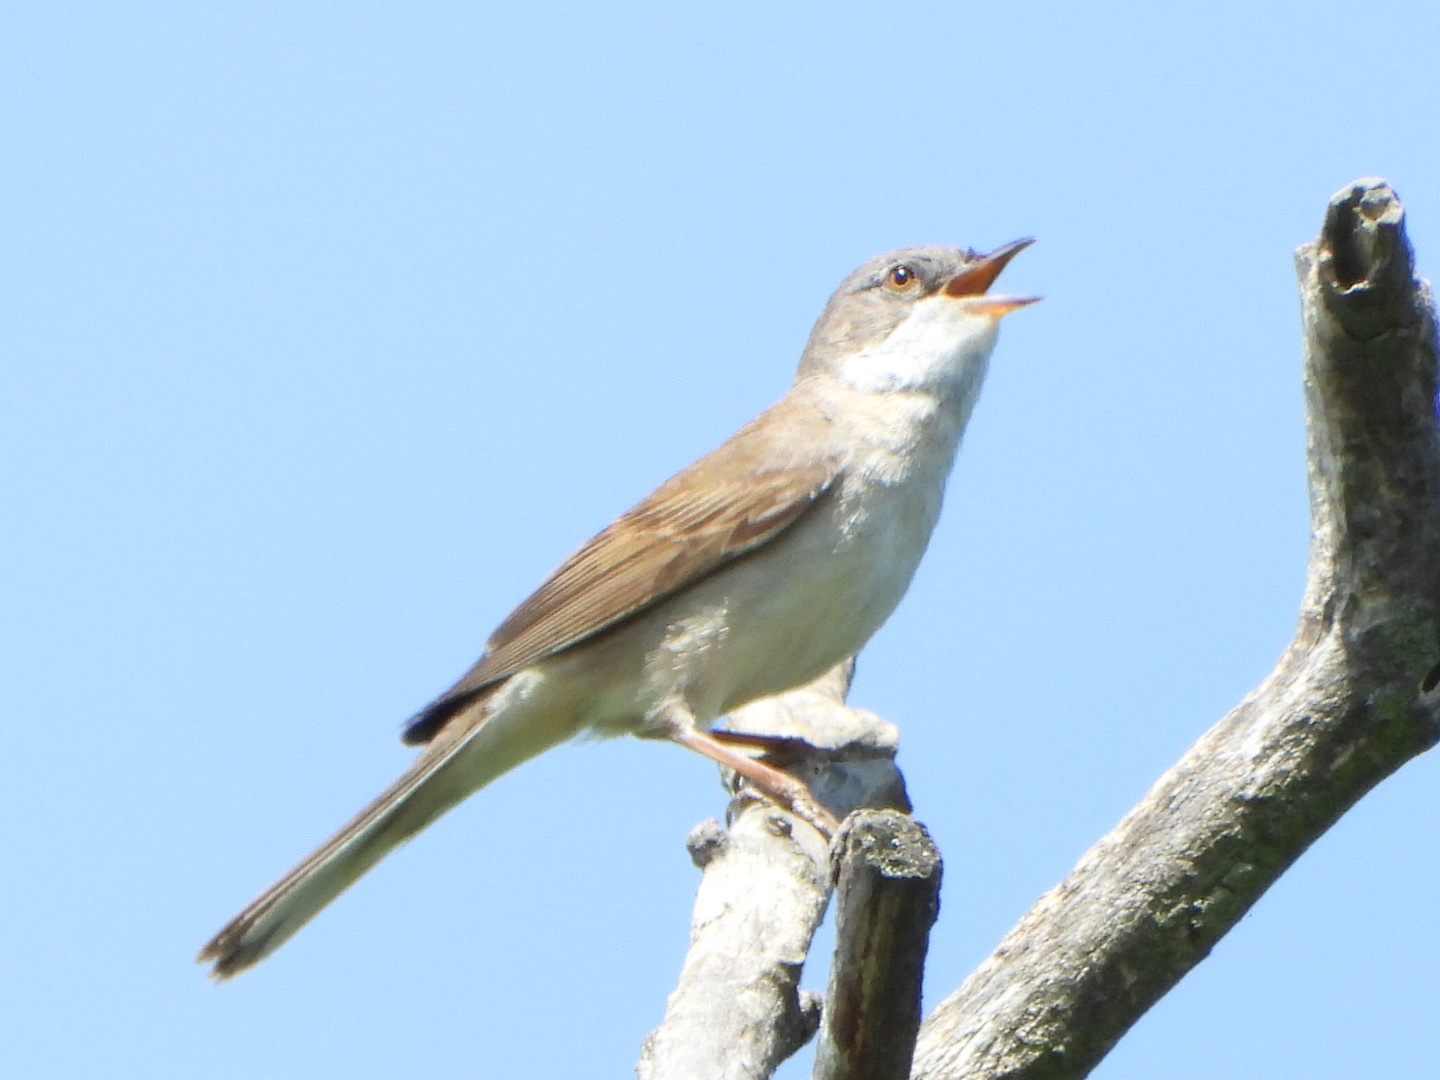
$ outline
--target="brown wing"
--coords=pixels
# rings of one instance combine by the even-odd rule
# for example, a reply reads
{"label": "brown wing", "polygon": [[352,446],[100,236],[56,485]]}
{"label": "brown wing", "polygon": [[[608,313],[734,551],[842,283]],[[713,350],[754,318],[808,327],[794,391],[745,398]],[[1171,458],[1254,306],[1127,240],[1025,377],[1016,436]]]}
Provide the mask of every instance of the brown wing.
{"label": "brown wing", "polygon": [[803,516],[830,487],[839,472],[828,419],[785,398],[721,446],[671,479],[574,553],[493,634],[481,659],[457,684],[407,723],[404,738],[409,743],[427,742],[443,724],[487,686],[547,656],[567,648],[644,609],[723,564],[766,543]]}

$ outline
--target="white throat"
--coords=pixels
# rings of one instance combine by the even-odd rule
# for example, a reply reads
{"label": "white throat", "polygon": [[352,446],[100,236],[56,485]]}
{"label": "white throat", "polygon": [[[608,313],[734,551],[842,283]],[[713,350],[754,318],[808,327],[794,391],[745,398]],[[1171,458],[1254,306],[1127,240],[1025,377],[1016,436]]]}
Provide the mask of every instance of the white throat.
{"label": "white throat", "polygon": [[963,302],[938,294],[915,302],[905,320],[881,341],[842,359],[837,366],[839,378],[855,389],[869,394],[900,390],[925,390],[944,398],[954,395],[973,397],[983,379],[987,363],[997,337],[998,321],[993,316],[968,312]]}

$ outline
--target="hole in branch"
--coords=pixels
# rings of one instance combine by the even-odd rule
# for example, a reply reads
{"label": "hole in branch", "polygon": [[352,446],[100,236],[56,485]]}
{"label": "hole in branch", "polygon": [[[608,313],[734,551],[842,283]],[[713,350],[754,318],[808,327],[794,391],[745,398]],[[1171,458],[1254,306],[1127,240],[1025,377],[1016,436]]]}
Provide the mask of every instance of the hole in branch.
{"label": "hole in branch", "polygon": [[1332,217],[1329,227],[1334,276],[1338,284],[1345,288],[1349,288],[1365,280],[1368,275],[1369,251],[1368,236],[1364,227],[1357,220],[1353,208],[1347,205]]}
{"label": "hole in branch", "polygon": [[1437,662],[1422,680],[1420,684],[1420,689],[1422,694],[1427,694],[1436,688],[1440,683],[1440,662]]}

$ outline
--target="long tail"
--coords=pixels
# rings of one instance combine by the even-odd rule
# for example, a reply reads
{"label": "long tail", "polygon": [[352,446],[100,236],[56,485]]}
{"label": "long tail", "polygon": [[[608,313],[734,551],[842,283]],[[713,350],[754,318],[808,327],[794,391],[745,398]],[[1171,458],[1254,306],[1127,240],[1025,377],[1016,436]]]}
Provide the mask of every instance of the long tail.
{"label": "long tail", "polygon": [[563,738],[563,733],[539,731],[503,708],[488,716],[488,702],[478,702],[463,716],[457,716],[416,759],[401,777],[351,821],[285,875],[232,920],[198,952],[197,963],[213,962],[211,976],[224,980],[248,968],[271,953],[384,856],[474,791]]}

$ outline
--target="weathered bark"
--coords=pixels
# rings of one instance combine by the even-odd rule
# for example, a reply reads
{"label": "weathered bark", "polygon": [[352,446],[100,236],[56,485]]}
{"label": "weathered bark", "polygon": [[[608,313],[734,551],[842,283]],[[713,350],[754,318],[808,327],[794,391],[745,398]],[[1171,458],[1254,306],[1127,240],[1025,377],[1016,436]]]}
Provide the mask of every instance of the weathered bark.
{"label": "weathered bark", "polygon": [[[661,1026],[646,1039],[636,1071],[641,1080],[754,1080],[765,1077],[810,1039],[819,1024],[820,1003],[816,995],[801,995],[798,984],[813,933],[823,917],[830,887],[829,842],[807,822],[772,805],[729,774],[732,801],[728,830],[711,820],[696,827],[686,845],[703,874],[692,917],[691,946]],[[846,663],[806,687],[738,709],[729,721],[733,730],[772,738],[767,758],[805,780],[820,803],[840,820],[860,806],[909,808],[901,777],[893,762],[899,739],[895,728],[869,713],[844,706],[853,665]]]}
{"label": "weathered bark", "polygon": [[726,831],[713,820],[696,827],[687,843],[693,858],[704,871],[692,918],[691,944],[676,990],[670,995],[662,1025],[645,1040],[636,1072],[640,1080],[747,1080],[768,1075],[812,1036],[819,1022],[820,1002],[812,995],[801,996],[798,985],[810,940],[823,915],[829,891],[825,872],[826,840],[803,820],[757,801],[745,808]]}
{"label": "weathered bark", "polygon": [[930,929],[938,915],[941,868],[940,856],[926,830],[907,815],[896,811],[859,810],[846,819],[832,844],[836,898],[836,944],[825,1001],[814,1073],[815,1080],[904,1080],[909,1074],[920,1018],[923,973]]}
{"label": "weathered bark", "polygon": [[1307,586],[1294,639],[1269,677],[1193,747],[1055,889],[1044,895],[964,984],[935,1010],[922,1027],[912,1076],[926,1080],[1084,1077],[1138,1018],[1200,960],[1304,850],[1366,792],[1440,737],[1440,438],[1437,434],[1435,321],[1428,286],[1415,278],[1399,200],[1384,182],[1367,178],[1332,198],[1319,240],[1296,253],[1302,298],[1312,538]]}
{"label": "weathered bark", "polygon": [[[982,965],[924,1022],[911,1075],[916,1078],[1072,1078],[1086,1075],[1141,1014],[1192,968],[1307,847],[1373,786],[1440,738],[1440,434],[1437,430],[1435,320],[1428,286],[1415,278],[1399,200],[1383,181],[1362,179],[1333,197],[1319,241],[1296,253],[1302,293],[1312,539],[1308,579],[1295,638],[1269,677],[1193,747],[1055,889],[1041,898]],[[797,991],[801,965],[825,905],[827,874],[824,841],[809,825],[750,796],[738,788],[728,834],[712,821],[691,834],[692,856],[705,870],[692,929],[692,949],[661,1028],[647,1040],[638,1072],[643,1080],[765,1077],[815,1031],[819,1003]],[[865,805],[908,807],[894,759],[894,728],[842,704],[849,670],[838,669],[814,685],[743,709],[733,727],[796,740],[770,747],[772,757],[804,778],[837,818]],[[816,1065],[820,1076],[839,1061],[833,1032]],[[843,929],[836,951],[866,953],[863,938]],[[832,1020],[854,1044],[847,1006],[831,1004]],[[861,919],[855,925],[884,932],[887,920]],[[902,988],[918,996],[919,970]]]}

